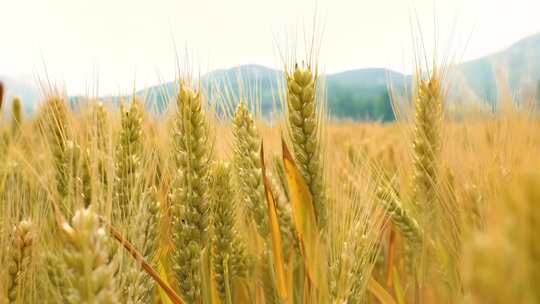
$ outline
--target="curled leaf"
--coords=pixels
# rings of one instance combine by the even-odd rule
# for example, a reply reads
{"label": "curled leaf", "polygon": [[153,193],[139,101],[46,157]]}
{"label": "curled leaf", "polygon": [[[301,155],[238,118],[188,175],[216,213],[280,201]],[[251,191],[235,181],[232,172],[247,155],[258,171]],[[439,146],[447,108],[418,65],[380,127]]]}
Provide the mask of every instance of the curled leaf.
{"label": "curled leaf", "polygon": [[263,144],[261,144],[260,154],[261,162],[261,167],[266,200],[267,199],[269,223],[272,240],[272,246],[274,267],[276,274],[278,294],[282,300],[286,300],[288,295],[284,266],[284,262],[282,254],[282,243],[276,207],[276,203],[271,190],[269,182],[266,175],[266,171],[264,159],[264,151]]}
{"label": "curled leaf", "polygon": [[321,286],[318,283],[319,277],[321,273],[317,269],[318,265],[317,260],[321,253],[318,253],[319,235],[312,198],[310,191],[295,163],[284,141],[282,139],[283,160],[292,209],[293,220],[300,245],[300,247],[309,278],[317,286]]}

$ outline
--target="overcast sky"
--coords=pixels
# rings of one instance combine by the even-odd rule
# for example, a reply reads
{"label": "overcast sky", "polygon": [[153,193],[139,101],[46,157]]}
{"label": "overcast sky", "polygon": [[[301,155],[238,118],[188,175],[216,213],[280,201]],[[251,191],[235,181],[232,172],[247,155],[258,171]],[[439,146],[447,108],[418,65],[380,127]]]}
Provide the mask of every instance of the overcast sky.
{"label": "overcast sky", "polygon": [[[319,26],[324,26],[320,62],[327,72],[335,72],[362,67],[386,67],[401,71],[410,72],[412,62],[410,24],[411,9],[415,6],[428,48],[433,40],[433,17],[435,13],[438,27],[439,49],[458,56],[464,51],[463,59],[470,59],[503,49],[518,39],[540,31],[540,1],[530,0],[329,0],[308,1],[276,0],[190,0],[0,0],[0,75],[21,77],[44,74],[44,61],[51,79],[60,83],[65,83],[70,94],[84,93],[94,90],[97,83],[101,94],[131,91],[134,85],[139,89],[164,80],[172,80],[175,75],[175,61],[174,40],[180,50],[187,48],[191,63],[199,67],[202,73],[213,69],[230,67],[241,64],[257,63],[279,68],[281,63],[277,47],[287,48],[286,40],[298,32],[302,38],[303,28],[311,29],[314,14]],[[445,42],[454,37],[449,48]],[[471,41],[466,43],[472,32]]]}

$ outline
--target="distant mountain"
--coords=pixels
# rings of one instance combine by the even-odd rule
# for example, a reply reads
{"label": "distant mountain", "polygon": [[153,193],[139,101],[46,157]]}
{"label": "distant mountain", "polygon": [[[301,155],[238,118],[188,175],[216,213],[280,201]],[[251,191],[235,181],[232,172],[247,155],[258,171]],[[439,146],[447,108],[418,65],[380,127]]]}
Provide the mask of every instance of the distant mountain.
{"label": "distant mountain", "polygon": [[394,119],[388,91],[389,82],[394,87],[398,89],[402,89],[408,81],[405,75],[394,71],[378,68],[370,68],[368,69],[359,69],[328,75],[326,79],[329,112],[332,117],[341,118],[379,120],[388,121]]}
{"label": "distant mountain", "polygon": [[540,33],[538,33],[518,41],[505,50],[496,53],[463,63],[457,69],[463,79],[462,83],[466,83],[471,91],[475,93],[477,97],[493,103],[497,98],[499,89],[498,82],[506,86],[515,94],[527,94],[527,91],[536,91],[540,80]]}
{"label": "distant mountain", "polygon": [[[203,88],[207,88],[211,95],[216,89],[224,95],[218,98],[233,99],[237,99],[241,92],[243,96],[251,96],[256,95],[261,102],[261,110],[265,113],[272,111],[274,95],[273,94],[278,91],[278,81],[282,76],[282,72],[259,65],[250,64],[252,65],[244,65],[229,69],[222,69],[211,72],[202,76],[200,80],[200,84]],[[164,84],[147,88],[136,93],[137,96],[144,97],[150,104],[149,106],[160,112],[166,108],[171,96],[175,95],[177,84],[174,82],[169,82]]]}
{"label": "distant mountain", "polygon": [[[468,101],[482,101],[494,106],[502,88],[507,88],[509,93],[514,95],[519,99],[526,97],[538,98],[538,91],[540,91],[540,32],[521,40],[502,51],[460,64],[453,71],[451,94],[453,101],[459,102]],[[332,117],[341,118],[379,120],[388,121],[394,119],[388,89],[388,84],[399,91],[410,85],[412,76],[381,68],[367,68],[326,75],[325,80],[327,91],[329,112]],[[284,79],[281,71],[258,65],[245,65],[225,70],[218,70],[202,76],[202,85],[221,85],[228,84],[232,92],[237,95],[243,85],[257,83],[259,87],[263,113],[267,113],[273,109],[274,93],[279,86],[278,79]],[[165,104],[164,99],[157,93],[165,87],[170,95],[174,92],[172,83],[161,86],[153,87],[148,90],[150,96],[163,108]],[[240,84],[237,79],[242,79]],[[139,94],[144,95],[142,90]]]}
{"label": "distant mountain", "polygon": [[[394,85],[401,87],[405,84],[406,76],[400,73],[380,68],[371,68],[353,70],[339,73],[326,75],[324,81],[328,98],[330,115],[341,118],[362,119],[371,119],[392,120],[393,116],[387,91],[387,84],[390,79]],[[216,70],[201,77],[201,85],[211,92],[218,88],[229,93],[222,97],[233,103],[237,101],[238,96],[256,96],[260,104],[260,109],[266,116],[277,108],[279,92],[283,92],[283,71],[272,69],[264,66],[251,64],[239,66],[229,69]],[[165,109],[170,98],[176,92],[175,83],[171,82],[136,92],[138,96],[143,97],[158,111]]]}
{"label": "distant mountain", "polygon": [[[505,50],[457,65],[452,81],[451,96],[457,103],[467,100],[482,100],[493,105],[503,88],[507,88],[510,93],[519,97],[530,96],[538,97],[540,78],[540,32],[519,41]],[[411,76],[380,68],[367,68],[326,75],[324,78],[327,90],[329,114],[333,117],[342,118],[380,120],[387,121],[394,119],[388,91],[388,83],[398,90],[410,86]],[[200,84],[211,92],[229,92],[219,97],[228,99],[230,103],[234,103],[239,95],[257,96],[260,101],[260,110],[266,115],[270,115],[276,108],[276,104],[283,80],[283,72],[263,66],[251,64],[227,69],[216,70],[202,76]],[[160,113],[166,109],[169,101],[176,91],[176,83],[168,82],[136,92],[137,96],[146,97],[148,107]],[[8,94],[19,94],[28,106],[34,104],[38,97],[37,90],[26,82],[20,82],[6,79]],[[85,98],[71,98],[72,103]],[[108,97],[114,101],[118,101],[118,97]]]}

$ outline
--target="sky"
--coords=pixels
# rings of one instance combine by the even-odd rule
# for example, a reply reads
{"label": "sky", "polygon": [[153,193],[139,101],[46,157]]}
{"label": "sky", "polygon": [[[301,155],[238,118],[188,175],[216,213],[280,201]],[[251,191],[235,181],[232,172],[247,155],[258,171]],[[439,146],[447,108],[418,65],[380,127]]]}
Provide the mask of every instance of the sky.
{"label": "sky", "polygon": [[297,58],[302,58],[305,37],[315,32],[320,50],[318,61],[324,71],[331,73],[357,68],[384,67],[408,73],[412,70],[413,54],[410,19],[414,20],[415,28],[420,28],[426,49],[433,49],[436,40],[440,54],[452,56],[456,61],[472,59],[504,49],[517,40],[540,31],[540,1],[526,0],[322,0],[315,1],[269,0],[151,0],[0,0],[0,76],[33,79],[46,77],[60,86],[65,86],[69,94],[111,94],[128,92],[175,78],[177,68],[176,59],[178,53],[182,65],[188,64],[198,73],[252,63],[281,68],[283,60],[279,50],[291,53],[294,48],[298,50]]}

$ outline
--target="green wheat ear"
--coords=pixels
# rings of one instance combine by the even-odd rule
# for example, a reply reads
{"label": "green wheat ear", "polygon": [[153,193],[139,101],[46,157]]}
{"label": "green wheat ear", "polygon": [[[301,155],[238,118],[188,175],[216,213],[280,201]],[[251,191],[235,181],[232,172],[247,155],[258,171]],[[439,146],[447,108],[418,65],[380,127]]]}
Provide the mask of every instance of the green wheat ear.
{"label": "green wheat ear", "polygon": [[118,144],[115,153],[115,185],[114,189],[115,201],[115,207],[113,210],[113,218],[115,221],[124,222],[130,217],[135,205],[140,199],[138,188],[139,179],[141,175],[142,166],[141,162],[142,144],[142,116],[137,103],[133,100],[127,109],[122,105],[120,110],[121,116],[121,127]]}
{"label": "green wheat ear", "polygon": [[[153,198],[152,193],[144,188],[147,183],[144,176],[144,168],[142,160],[143,154],[143,131],[142,127],[143,113],[140,105],[134,99],[127,108],[121,105],[121,128],[115,156],[115,198],[116,208],[113,213],[114,220],[128,227],[126,235],[135,247],[140,250],[144,258],[152,263],[154,255],[157,249],[157,224],[159,206]],[[122,288],[122,301],[128,303],[147,303],[152,299],[154,291],[154,284],[150,277],[143,272],[138,262],[129,258],[124,265],[125,269],[119,277]],[[99,128],[97,132],[103,132]]]}
{"label": "green wheat ear", "polygon": [[237,106],[233,122],[234,148],[234,163],[239,191],[242,201],[246,206],[255,224],[260,235],[265,238],[269,235],[267,209],[265,200],[264,187],[262,181],[261,165],[259,154],[261,139],[258,133],[253,119],[245,103],[242,100]]}
{"label": "green wheat ear", "polygon": [[[151,266],[156,267],[155,256],[158,248],[158,235],[157,235],[159,211],[159,205],[154,198],[154,188],[149,192],[143,192],[140,204],[136,209],[137,213],[133,215],[129,222],[129,229],[127,234],[132,241],[132,244],[139,250],[145,260],[149,262]],[[127,303],[151,303],[155,292],[155,283],[141,268],[140,262],[129,258],[124,272],[120,275],[122,287],[122,300]]]}
{"label": "green wheat ear", "polygon": [[228,294],[227,286],[232,286],[233,279],[236,277],[244,277],[246,274],[246,258],[244,245],[241,241],[236,225],[236,209],[235,196],[231,179],[231,168],[227,165],[222,163],[218,163],[213,170],[211,185],[211,195],[213,222],[213,255],[212,262],[218,291],[223,302]]}
{"label": "green wheat ear", "polygon": [[207,248],[208,241],[209,215],[208,187],[210,152],[209,130],[203,107],[201,94],[182,83],[177,98],[177,111],[174,126],[174,153],[176,168],[173,185],[171,208],[173,220],[172,226],[173,232],[173,239],[176,249],[173,253],[174,270],[182,296],[187,303],[195,303],[201,298],[201,280],[200,263],[203,250]]}
{"label": "green wheat ear", "polygon": [[96,193],[94,193],[96,200],[100,204],[99,209],[101,210],[106,199],[107,191],[111,178],[109,175],[109,167],[112,163],[110,160],[109,149],[110,134],[108,114],[102,102],[98,102],[93,105],[91,119],[93,127],[90,134],[88,134],[92,142],[92,158],[91,171],[95,174],[97,181]]}
{"label": "green wheat ear", "polygon": [[286,72],[286,97],[288,130],[290,139],[292,143],[295,159],[298,165],[300,171],[311,193],[315,209],[318,225],[322,230],[326,225],[327,220],[326,203],[326,196],[324,188],[324,178],[322,152],[321,126],[319,113],[323,110],[317,102],[317,86],[318,78],[316,73],[314,73],[310,66],[301,66],[295,65],[294,70]]}
{"label": "green wheat ear", "polygon": [[89,209],[80,209],[75,212],[71,224],[65,223],[61,226],[66,244],[63,257],[68,271],[68,276],[70,280],[70,286],[68,290],[65,294],[64,302],[69,303],[119,303],[116,291],[114,276],[117,267],[111,260],[108,244],[107,232],[100,225],[99,217]]}

